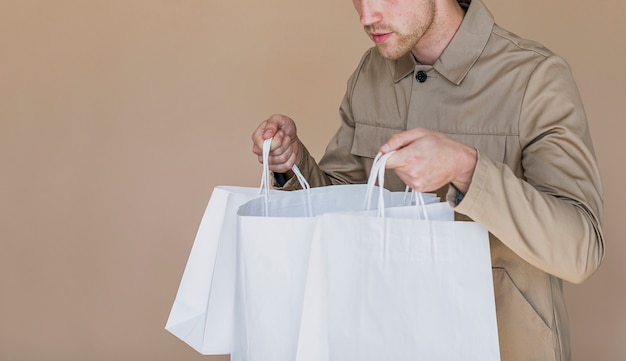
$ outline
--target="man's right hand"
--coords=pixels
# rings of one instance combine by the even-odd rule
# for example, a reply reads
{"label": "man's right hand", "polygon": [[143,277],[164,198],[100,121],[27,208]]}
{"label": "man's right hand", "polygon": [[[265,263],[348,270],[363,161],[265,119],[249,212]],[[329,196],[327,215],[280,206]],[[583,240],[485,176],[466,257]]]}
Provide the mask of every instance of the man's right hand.
{"label": "man's right hand", "polygon": [[269,159],[269,169],[274,172],[279,173],[288,173],[294,165],[299,162],[300,152],[296,126],[294,121],[288,117],[280,114],[276,114],[271,116],[260,124],[258,128],[252,133],[253,149],[253,153],[257,155],[260,163],[263,163],[262,154],[263,144],[266,139],[273,138],[271,145]]}

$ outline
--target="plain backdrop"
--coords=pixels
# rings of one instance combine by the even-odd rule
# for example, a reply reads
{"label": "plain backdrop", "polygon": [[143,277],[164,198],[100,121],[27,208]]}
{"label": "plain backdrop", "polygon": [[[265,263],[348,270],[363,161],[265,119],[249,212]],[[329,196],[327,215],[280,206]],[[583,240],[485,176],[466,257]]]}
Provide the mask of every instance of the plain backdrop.
{"label": "plain backdrop", "polygon": [[[258,186],[261,169],[251,151],[250,134],[258,123],[276,111],[296,118],[301,138],[318,159],[339,123],[338,108],[347,79],[370,44],[349,0],[294,1],[138,0],[0,0],[0,361],[137,360],[228,360],[226,356],[201,356],[163,329],[199,223],[213,187],[218,184]],[[625,177],[626,43],[625,2],[616,0],[589,1],[585,0],[485,0],[500,25],[522,36],[539,41],[569,60],[585,103],[604,184],[606,255],[602,268],[583,285],[566,285],[575,360],[626,361],[626,245],[624,241]]]}

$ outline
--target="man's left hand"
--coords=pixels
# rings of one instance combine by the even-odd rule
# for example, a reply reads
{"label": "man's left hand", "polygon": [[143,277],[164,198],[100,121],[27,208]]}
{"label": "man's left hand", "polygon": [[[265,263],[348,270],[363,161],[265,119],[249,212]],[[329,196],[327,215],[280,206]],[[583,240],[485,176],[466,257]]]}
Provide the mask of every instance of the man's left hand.
{"label": "man's left hand", "polygon": [[434,191],[451,182],[461,193],[466,193],[469,188],[477,161],[477,150],[455,140],[442,133],[422,128],[415,128],[404,132],[393,135],[380,149],[383,154],[392,151],[397,151],[387,161],[386,168],[394,169],[403,182],[416,191],[421,192]]}

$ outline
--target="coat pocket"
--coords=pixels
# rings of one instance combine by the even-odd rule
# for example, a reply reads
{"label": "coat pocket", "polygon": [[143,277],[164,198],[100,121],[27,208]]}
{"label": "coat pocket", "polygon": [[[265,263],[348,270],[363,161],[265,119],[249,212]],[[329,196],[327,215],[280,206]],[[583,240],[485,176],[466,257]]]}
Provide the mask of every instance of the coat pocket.
{"label": "coat pocket", "polygon": [[506,154],[507,136],[505,135],[483,134],[470,134],[448,133],[444,133],[451,138],[469,146],[476,148],[482,153],[486,154],[491,160],[498,162],[504,162]]}
{"label": "coat pocket", "polygon": [[505,269],[501,268],[493,268],[494,286],[501,357],[502,361],[515,360],[538,360],[547,361],[556,360],[556,355],[553,334],[551,329],[539,315],[514,283]]}
{"label": "coat pocket", "polygon": [[360,123],[356,123],[355,127],[353,143],[351,150],[351,154],[362,157],[369,158],[374,158],[378,152],[379,149],[392,135],[404,131],[402,130],[382,127]]}

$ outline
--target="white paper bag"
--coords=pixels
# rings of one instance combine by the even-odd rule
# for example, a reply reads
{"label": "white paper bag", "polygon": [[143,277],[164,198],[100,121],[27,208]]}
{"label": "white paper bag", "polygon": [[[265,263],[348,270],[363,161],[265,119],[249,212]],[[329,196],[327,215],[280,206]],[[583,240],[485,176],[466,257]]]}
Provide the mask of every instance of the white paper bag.
{"label": "white paper bag", "polygon": [[474,222],[457,222],[437,216],[430,216],[428,220],[419,220],[406,215],[401,207],[392,212],[387,210],[384,218],[367,213],[325,214],[321,216],[313,238],[302,312],[296,361],[356,360],[363,361],[400,360],[492,361],[499,360],[499,351],[488,233],[484,228]]}
{"label": "white paper bag", "polygon": [[[305,285],[307,276],[311,243],[320,215],[327,213],[363,212],[369,185],[336,185],[288,192],[274,193],[268,198],[254,199],[241,206],[239,212],[238,254],[239,259],[235,315],[236,321],[232,360],[256,361],[254,360],[293,361],[296,356]],[[381,197],[393,206],[399,207],[410,201],[403,196],[401,192],[395,194],[386,190],[381,190]],[[444,214],[450,219],[454,214],[447,204],[434,203],[429,205],[433,213]],[[396,211],[404,217],[415,218],[415,206],[403,211]],[[426,195],[430,202],[435,202],[439,199],[433,195]],[[389,208],[389,212],[396,212],[394,208]],[[377,200],[371,206],[377,206]]]}
{"label": "white paper bag", "polygon": [[[215,186],[197,232],[183,275],[180,285],[165,328],[200,353],[208,355],[227,354],[231,353],[234,322],[236,259],[237,211],[241,205],[253,199],[281,192],[269,189],[269,172],[267,158],[269,154],[270,139],[264,147],[263,173],[260,188],[225,186]],[[294,166],[294,170],[302,181],[299,170]]]}
{"label": "white paper bag", "polygon": [[174,303],[165,328],[201,354],[229,354],[231,350],[234,316],[236,256],[235,252],[236,238],[237,211],[240,205],[259,196],[259,188],[224,186],[218,186],[214,189],[203,216],[192,247]]}
{"label": "white paper bag", "polygon": [[235,317],[236,323],[231,360],[293,361],[295,355],[304,290],[307,274],[309,253],[312,237],[317,221],[317,216],[325,212],[355,211],[363,209],[367,185],[338,185],[287,192],[274,193],[268,198],[259,198],[242,205],[239,210],[238,257],[238,272]]}

